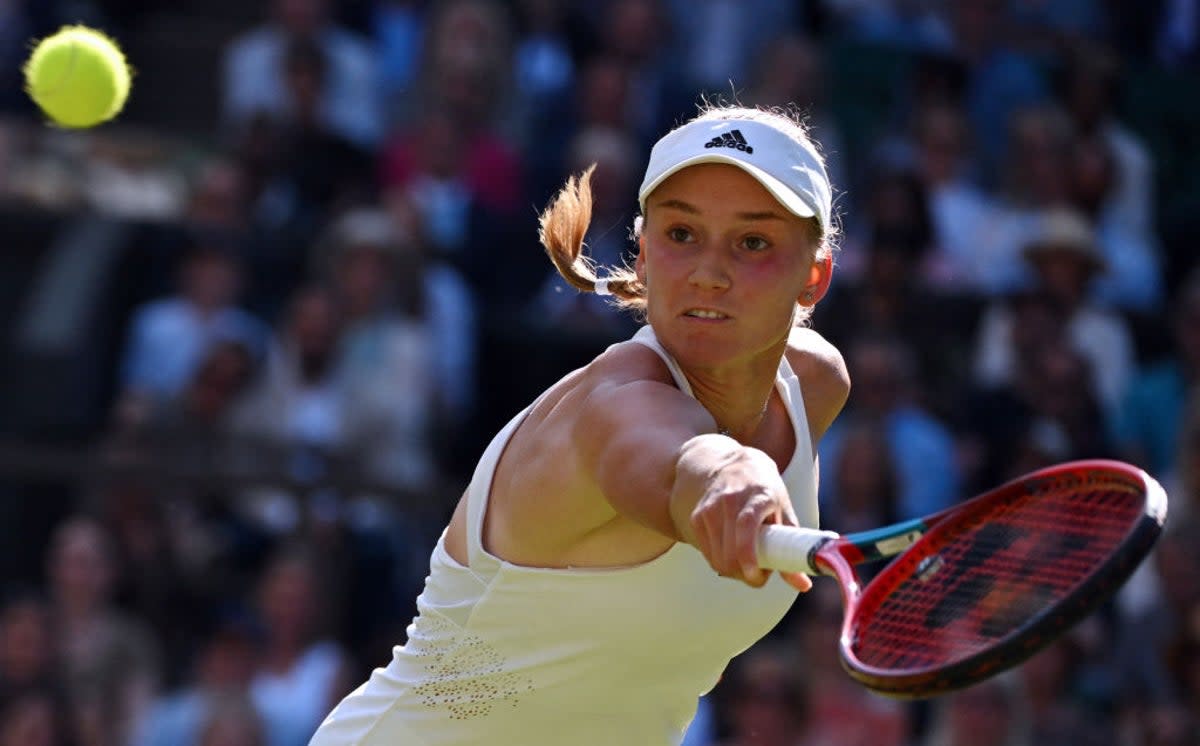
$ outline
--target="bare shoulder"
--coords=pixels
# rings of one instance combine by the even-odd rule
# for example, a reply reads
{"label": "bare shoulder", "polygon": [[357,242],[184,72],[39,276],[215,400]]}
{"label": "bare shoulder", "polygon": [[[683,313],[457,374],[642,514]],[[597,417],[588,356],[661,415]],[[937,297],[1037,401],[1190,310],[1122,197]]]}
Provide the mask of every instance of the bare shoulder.
{"label": "bare shoulder", "polygon": [[671,373],[662,358],[647,346],[637,342],[629,341],[613,345],[593,360],[584,370],[584,380],[594,385],[599,384],[620,385],[637,381],[655,381],[669,384],[673,384]]}
{"label": "bare shoulder", "polygon": [[581,371],[575,392],[578,405],[576,411],[577,443],[584,445],[607,441],[615,430],[627,430],[629,423],[638,423],[640,429],[652,428],[657,425],[681,424],[688,428],[706,429],[712,426],[710,416],[694,399],[679,390],[666,363],[650,348],[633,341],[612,346]]}
{"label": "bare shoulder", "polygon": [[809,328],[797,327],[790,333],[787,354],[790,365],[800,380],[810,426],[814,439],[821,437],[840,412],[848,397],[851,383],[843,356],[837,348],[817,332]]}

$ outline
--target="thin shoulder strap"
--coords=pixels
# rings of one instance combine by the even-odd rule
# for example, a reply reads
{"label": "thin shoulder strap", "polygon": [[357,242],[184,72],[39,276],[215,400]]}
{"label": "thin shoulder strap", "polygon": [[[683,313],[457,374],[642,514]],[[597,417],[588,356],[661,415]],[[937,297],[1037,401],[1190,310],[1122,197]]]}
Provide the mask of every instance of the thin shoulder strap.
{"label": "thin shoulder strap", "polygon": [[654,351],[666,364],[678,388],[684,393],[694,398],[694,394],[689,382],[678,364],[657,339],[651,326],[645,325],[638,330],[630,340],[639,343]]}
{"label": "thin shoulder strap", "polygon": [[781,361],[778,378],[783,384],[780,390],[785,397],[789,407],[797,440],[797,447],[810,458],[812,449],[807,414],[800,382],[785,353]]}
{"label": "thin shoulder strap", "polygon": [[500,458],[512,435],[537,402],[534,402],[510,420],[504,428],[498,432],[480,458],[466,491],[467,507],[467,545],[469,565],[472,571],[481,574],[491,574],[499,568],[499,560],[484,550],[483,544],[483,524],[495,471]]}

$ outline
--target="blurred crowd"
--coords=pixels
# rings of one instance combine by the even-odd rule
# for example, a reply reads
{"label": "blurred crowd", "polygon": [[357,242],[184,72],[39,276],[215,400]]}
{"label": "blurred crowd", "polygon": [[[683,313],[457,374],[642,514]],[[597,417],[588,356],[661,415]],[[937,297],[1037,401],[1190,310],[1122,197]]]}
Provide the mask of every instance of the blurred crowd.
{"label": "blurred crowd", "polygon": [[[87,134],[48,129],[23,97],[17,72],[31,38],[80,19],[128,40],[171,4],[139,0],[0,0],[0,200],[139,221],[137,283],[125,283],[111,369],[90,374],[114,381],[91,439],[108,461],[159,465],[175,479],[117,470],[83,483],[33,545],[37,572],[4,580],[0,602],[0,746],[302,746],[327,710],[403,641],[431,548],[485,442],[541,388],[635,328],[636,321],[560,282],[536,241],[536,213],[567,175],[596,163],[590,255],[603,266],[628,261],[637,187],[651,143],[705,99],[802,110],[829,160],[842,232],[833,287],[811,322],[845,354],[854,385],[847,409],[820,446],[822,524],[843,533],[922,516],[1037,467],[1076,458],[1117,457],[1143,466],[1171,494],[1170,521],[1157,549],[1112,602],[1014,672],[934,701],[903,703],[868,694],[840,671],[836,653],[841,613],[836,584],[818,582],[774,635],[739,658],[701,706],[687,746],[1177,746],[1200,743],[1200,282],[1190,240],[1200,224],[1200,142],[1178,122],[1200,123],[1200,2],[1157,0],[268,0],[212,52],[219,94],[206,137],[116,123]],[[209,479],[239,463],[269,475],[248,481]],[[213,15],[238,5],[212,0]]]}

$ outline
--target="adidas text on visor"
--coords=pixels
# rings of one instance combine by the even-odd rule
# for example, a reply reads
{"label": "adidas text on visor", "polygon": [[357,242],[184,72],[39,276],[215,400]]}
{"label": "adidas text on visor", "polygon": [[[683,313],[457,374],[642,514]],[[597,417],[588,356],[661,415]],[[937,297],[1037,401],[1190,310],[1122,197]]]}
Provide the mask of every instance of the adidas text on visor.
{"label": "adidas text on visor", "polygon": [[680,127],[661,138],[652,149],[645,176],[639,191],[639,201],[643,215],[648,195],[671,175],[684,168],[701,163],[724,163],[737,166],[753,176],[790,212],[800,217],[816,217],[825,231],[830,226],[831,190],[825,170],[812,146],[803,144],[769,124],[751,120],[696,120]]}

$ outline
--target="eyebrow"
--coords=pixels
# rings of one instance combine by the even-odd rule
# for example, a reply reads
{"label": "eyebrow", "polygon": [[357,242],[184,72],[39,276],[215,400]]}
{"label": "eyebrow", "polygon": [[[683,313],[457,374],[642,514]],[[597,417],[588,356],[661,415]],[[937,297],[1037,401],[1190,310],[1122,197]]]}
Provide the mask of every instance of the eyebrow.
{"label": "eyebrow", "polygon": [[[784,216],[774,211],[760,211],[758,212],[747,212],[737,213],[736,217],[744,221],[779,220],[785,220]],[[656,203],[656,206],[676,209],[683,212],[694,215],[698,215],[702,213],[698,208],[684,201],[676,199],[671,199]]]}

